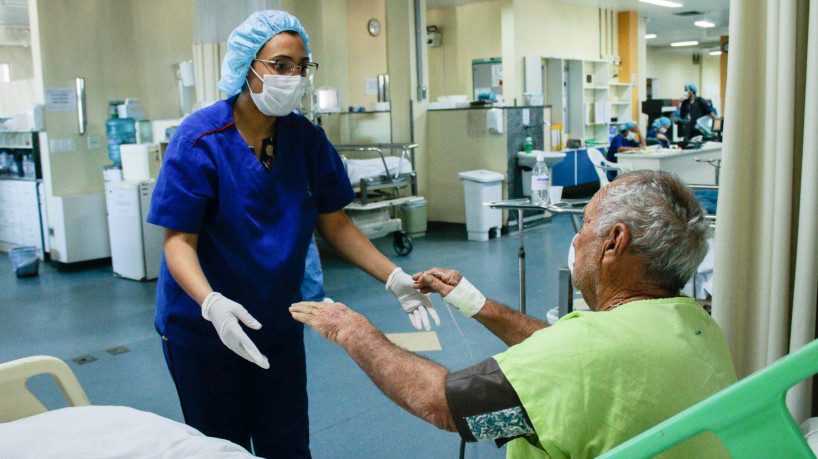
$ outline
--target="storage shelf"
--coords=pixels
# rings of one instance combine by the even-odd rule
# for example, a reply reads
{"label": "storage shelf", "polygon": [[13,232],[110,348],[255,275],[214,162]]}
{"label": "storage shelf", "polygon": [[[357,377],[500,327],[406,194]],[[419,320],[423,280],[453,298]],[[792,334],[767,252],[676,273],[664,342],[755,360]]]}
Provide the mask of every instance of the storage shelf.
{"label": "storage shelf", "polygon": [[586,86],[583,88],[590,90],[606,90],[609,88],[606,86]]}
{"label": "storage shelf", "polygon": [[608,84],[611,86],[626,87],[632,87],[635,86],[629,83],[625,83],[613,82]]}
{"label": "storage shelf", "polygon": [[629,101],[611,101],[609,102],[613,105],[629,105],[632,103]]}

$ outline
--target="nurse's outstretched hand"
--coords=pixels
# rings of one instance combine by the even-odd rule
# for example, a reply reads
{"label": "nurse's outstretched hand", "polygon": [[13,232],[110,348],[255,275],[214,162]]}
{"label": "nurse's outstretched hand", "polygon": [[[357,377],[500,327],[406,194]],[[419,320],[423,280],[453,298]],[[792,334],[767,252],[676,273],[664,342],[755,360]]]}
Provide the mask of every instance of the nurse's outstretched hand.
{"label": "nurse's outstretched hand", "polygon": [[431,330],[430,317],[434,320],[435,325],[439,326],[440,322],[439,317],[430,299],[430,295],[421,293],[413,287],[414,282],[411,276],[405,273],[400,267],[394,269],[387,279],[386,285],[386,289],[395,295],[404,310],[408,315],[411,323],[416,330],[424,329]]}
{"label": "nurse's outstretched hand", "polygon": [[240,356],[264,369],[269,369],[270,365],[267,358],[261,353],[239,324],[239,320],[251,329],[257,330],[261,328],[261,324],[248,313],[244,307],[216,292],[212,292],[205,299],[202,305],[202,316],[213,324],[221,340],[227,347]]}

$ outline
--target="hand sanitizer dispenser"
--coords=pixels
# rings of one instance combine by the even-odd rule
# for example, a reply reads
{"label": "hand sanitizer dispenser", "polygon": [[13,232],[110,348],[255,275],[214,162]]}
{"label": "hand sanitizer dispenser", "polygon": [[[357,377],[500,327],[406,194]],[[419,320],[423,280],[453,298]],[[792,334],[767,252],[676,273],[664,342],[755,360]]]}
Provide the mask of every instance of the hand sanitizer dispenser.
{"label": "hand sanitizer dispenser", "polygon": [[495,134],[502,135],[504,131],[504,127],[503,110],[498,108],[493,108],[486,111],[487,131]]}

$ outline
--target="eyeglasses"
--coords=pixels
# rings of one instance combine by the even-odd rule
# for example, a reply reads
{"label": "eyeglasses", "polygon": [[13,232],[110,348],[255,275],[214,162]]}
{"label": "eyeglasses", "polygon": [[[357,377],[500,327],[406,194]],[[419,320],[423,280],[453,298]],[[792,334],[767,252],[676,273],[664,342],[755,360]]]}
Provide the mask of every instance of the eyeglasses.
{"label": "eyeglasses", "polygon": [[319,65],[312,62],[298,65],[290,59],[282,58],[274,60],[265,60],[256,58],[255,61],[259,61],[269,65],[268,66],[276,75],[285,75],[287,76],[294,75],[297,67],[300,76],[305,77],[311,76],[318,69]]}

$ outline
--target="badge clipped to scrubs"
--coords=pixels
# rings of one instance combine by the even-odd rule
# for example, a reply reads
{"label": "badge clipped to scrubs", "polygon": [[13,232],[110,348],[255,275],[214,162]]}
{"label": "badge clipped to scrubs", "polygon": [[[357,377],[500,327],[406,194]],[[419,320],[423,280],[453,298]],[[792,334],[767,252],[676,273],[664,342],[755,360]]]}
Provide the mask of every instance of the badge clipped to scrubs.
{"label": "badge clipped to scrubs", "polygon": [[270,173],[272,168],[275,155],[274,138],[272,139],[264,139],[262,142],[261,151],[259,157],[259,159],[267,172]]}

